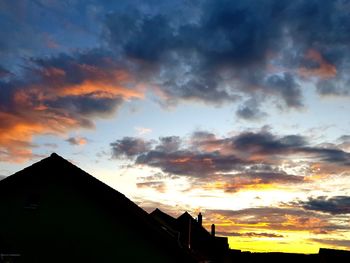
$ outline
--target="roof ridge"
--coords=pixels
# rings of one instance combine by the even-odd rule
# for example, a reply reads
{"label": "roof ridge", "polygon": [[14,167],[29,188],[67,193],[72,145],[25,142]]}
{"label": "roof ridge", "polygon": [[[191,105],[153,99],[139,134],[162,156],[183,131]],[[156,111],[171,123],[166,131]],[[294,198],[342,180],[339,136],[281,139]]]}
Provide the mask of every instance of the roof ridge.
{"label": "roof ridge", "polygon": [[109,189],[114,191],[118,193],[122,196],[130,201],[126,196],[97,178],[90,174],[73,163],[54,152],[51,155],[32,164],[13,174],[8,176],[0,181],[0,185],[7,182],[7,181],[11,181],[17,178],[17,176],[20,176],[27,171],[31,169],[33,169],[41,165],[44,165],[51,161],[58,161],[70,166],[70,167],[79,171],[79,173],[75,173],[75,175],[85,175],[83,176],[90,179],[88,180],[93,180],[101,185],[103,185]]}

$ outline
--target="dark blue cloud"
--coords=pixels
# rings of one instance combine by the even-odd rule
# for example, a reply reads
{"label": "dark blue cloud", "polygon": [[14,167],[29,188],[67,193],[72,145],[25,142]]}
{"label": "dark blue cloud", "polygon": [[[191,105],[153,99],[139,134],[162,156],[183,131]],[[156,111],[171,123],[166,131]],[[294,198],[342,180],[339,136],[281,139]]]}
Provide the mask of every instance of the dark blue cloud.
{"label": "dark blue cloud", "polygon": [[0,33],[0,54],[1,64],[5,67],[14,72],[19,72],[26,59],[33,57],[39,57],[55,55],[61,52],[65,52],[69,53],[73,50],[91,48],[99,46],[101,42],[102,14],[105,15],[105,11],[103,7],[96,5],[96,1],[72,1],[20,0],[12,1],[1,1],[0,6],[0,23],[2,29]]}
{"label": "dark blue cloud", "polygon": [[350,212],[350,197],[348,196],[334,196],[332,197],[320,196],[315,198],[311,197],[306,201],[301,201],[294,203],[302,207],[307,210],[311,210],[316,211],[333,214],[349,214]]}
{"label": "dark blue cloud", "polygon": [[247,132],[249,133],[244,133],[240,134],[233,139],[233,143],[234,147],[240,150],[251,151],[262,154],[279,154],[284,153],[293,152],[300,148],[304,147],[307,143],[305,138],[301,136],[297,135],[290,135],[279,138],[270,133],[265,132],[257,133]]}
{"label": "dark blue cloud", "polygon": [[[348,3],[343,1],[277,1],[271,0],[262,2],[256,1],[221,1],[198,1],[192,2],[180,1],[176,16],[169,11],[170,6],[165,4],[150,11],[154,5],[154,1],[147,1],[139,8],[129,5],[110,13],[106,18],[106,26],[110,48],[131,61],[142,61],[142,66],[138,65],[138,73],[147,80],[157,84],[168,97],[168,103],[175,103],[181,99],[202,101],[217,104],[237,101],[237,95],[248,96],[261,101],[268,100],[270,95],[281,100],[278,106],[296,108],[304,107],[302,90],[299,82],[299,78],[313,77],[320,78],[316,85],[320,94],[344,95],[348,93],[346,88],[344,67],[349,59],[347,46],[348,38],[339,32],[345,32],[349,26]],[[263,115],[259,105],[243,105],[237,110],[238,117],[254,120]],[[277,74],[268,70],[269,66],[284,68]],[[325,72],[326,68],[322,68],[326,62],[334,67],[333,72]],[[310,49],[319,54],[318,58],[306,57]],[[305,71],[302,75],[298,74],[301,68]],[[192,11],[193,16],[184,16]],[[338,83],[336,88],[334,83]]]}
{"label": "dark blue cloud", "polygon": [[317,90],[321,95],[328,96],[346,96],[350,95],[350,87],[349,89],[350,82],[349,80],[341,81],[338,79],[334,80],[327,80],[319,81],[317,84]]}
{"label": "dark blue cloud", "polygon": [[160,168],[164,172],[177,175],[184,175],[204,178],[219,172],[228,172],[234,169],[239,169],[240,165],[248,163],[233,155],[229,155],[223,156],[218,153],[197,153],[186,150],[181,150],[169,153],[155,150],[152,150],[137,156],[135,163]]}
{"label": "dark blue cloud", "polygon": [[279,94],[284,100],[288,107],[299,107],[303,106],[302,100],[302,96],[300,88],[300,86],[292,75],[288,73],[286,73],[282,76],[275,75],[268,77],[266,85],[267,88]]}
{"label": "dark blue cloud", "polygon": [[[303,176],[292,175],[287,173],[279,168],[280,162],[291,156],[298,155],[307,156],[311,163],[337,164],[344,169],[350,165],[350,153],[334,148],[322,148],[309,145],[305,137],[297,135],[277,136],[267,132],[248,132],[225,138],[217,138],[214,134],[206,132],[194,132],[189,141],[184,138],[174,137],[161,138],[158,142],[153,142],[135,138],[127,138],[112,144],[113,157],[126,156],[133,160],[135,164],[144,165],[161,169],[165,173],[205,179],[217,177],[224,181],[228,178],[247,178],[261,184],[278,183],[300,183],[304,182]],[[231,184],[225,186],[225,191],[236,191],[242,184]]]}
{"label": "dark blue cloud", "polygon": [[[88,141],[88,139],[84,137],[80,137],[78,136],[76,137],[70,137],[67,139],[65,141],[72,145],[83,145],[87,143]],[[48,146],[50,146],[49,144]]]}
{"label": "dark blue cloud", "polygon": [[11,75],[12,75],[11,72],[1,66],[0,67],[0,79],[8,77]]}
{"label": "dark blue cloud", "polygon": [[[60,52],[66,53],[67,57],[59,56],[57,63],[62,63],[71,56],[75,57],[77,50],[94,48],[98,47],[106,52],[113,53],[114,59],[123,67],[137,76],[137,80],[159,87],[165,96],[162,103],[176,103],[180,100],[197,100],[214,104],[232,102],[237,103],[241,96],[260,102],[254,106],[250,103],[241,105],[237,111],[238,116],[247,119],[255,120],[264,116],[262,108],[266,99],[279,98],[278,106],[296,108],[304,106],[303,95],[299,81],[300,77],[305,78],[307,74],[320,78],[316,84],[318,92],[323,95],[348,95],[349,80],[346,76],[346,66],[349,60],[349,39],[346,32],[350,30],[349,5],[348,1],[320,1],[310,0],[286,1],[268,0],[263,2],[257,1],[230,1],[226,0],[210,1],[164,1],[160,3],[155,1],[89,1],[13,1],[1,5],[0,21],[4,26],[1,33],[0,44],[3,56],[14,59],[2,59],[7,62],[1,66],[7,71],[12,71],[13,65],[23,63],[23,58],[34,57],[37,61],[45,64],[44,55],[56,55]],[[336,74],[320,76],[323,63],[335,66]],[[312,49],[320,55],[319,59],[305,56]],[[274,67],[282,69],[277,73],[268,69]],[[298,71],[301,67],[306,72],[301,77]],[[86,77],[77,75],[69,81]],[[94,59],[99,60],[98,56],[104,54],[96,54]]]}
{"label": "dark blue cloud", "polygon": [[[236,113],[239,117],[249,120],[256,120],[266,115],[263,108],[267,103],[284,108],[300,108],[305,105],[301,81],[309,81],[315,83],[318,94],[342,96],[349,95],[350,79],[347,68],[350,60],[350,38],[347,33],[350,29],[350,5],[348,1],[282,0],[251,1],[241,0],[156,1],[152,0],[114,1],[55,1],[50,0],[0,2],[0,23],[2,27],[0,34],[0,103],[1,111],[19,116],[18,112],[47,107],[49,114],[78,119],[78,123],[87,123],[88,118],[113,113],[123,101],[123,96],[101,99],[96,91],[79,96],[73,95],[62,96],[38,101],[32,87],[39,86],[44,95],[58,91],[70,85],[78,85],[91,80],[111,80],[114,71],[120,70],[132,77],[133,81],[127,84],[127,89],[140,83],[157,94],[163,105],[175,104],[183,100],[197,101],[218,105],[229,103],[238,105]],[[339,151],[288,147],[277,141],[269,141],[282,151],[286,149],[323,156],[325,160],[348,163],[348,155]],[[19,94],[32,102],[23,106],[13,99]]]}
{"label": "dark blue cloud", "polygon": [[286,136],[279,138],[269,133],[242,133],[235,138],[233,142],[236,148],[243,150],[266,155],[275,154],[294,154],[301,153],[308,154],[313,157],[325,162],[341,164],[341,165],[350,166],[350,153],[336,148],[323,148],[315,146],[309,146],[305,138],[301,136],[297,135],[292,135]]}
{"label": "dark blue cloud", "polygon": [[243,119],[250,120],[258,120],[266,116],[266,113],[262,112],[260,109],[260,104],[258,100],[254,98],[247,100],[244,104],[240,105],[237,111],[236,112],[237,116]]}
{"label": "dark blue cloud", "polygon": [[129,158],[138,155],[142,154],[149,151],[151,148],[152,143],[139,138],[125,137],[123,139],[119,140],[116,141],[110,144],[110,145],[112,149],[112,157],[116,158],[125,157]]}
{"label": "dark blue cloud", "polygon": [[350,135],[344,135],[340,136],[337,140],[337,141],[345,143],[350,141]]}

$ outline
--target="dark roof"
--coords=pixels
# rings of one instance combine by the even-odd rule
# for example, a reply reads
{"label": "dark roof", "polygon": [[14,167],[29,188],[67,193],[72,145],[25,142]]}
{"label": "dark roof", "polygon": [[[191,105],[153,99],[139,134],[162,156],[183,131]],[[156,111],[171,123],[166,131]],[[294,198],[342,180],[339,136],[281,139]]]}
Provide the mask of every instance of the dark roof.
{"label": "dark roof", "polygon": [[189,221],[191,221],[192,229],[193,227],[192,231],[195,231],[198,236],[198,234],[205,238],[209,237],[210,239],[211,235],[202,225],[198,223],[196,219],[194,219],[187,211],[185,212],[177,218],[178,225],[182,227],[187,226]]}
{"label": "dark roof", "polygon": [[170,227],[174,228],[176,223],[176,219],[169,215],[157,208],[152,212],[149,214],[158,221],[160,221],[164,224]]}
{"label": "dark roof", "polygon": [[194,220],[194,218],[186,211],[176,219],[179,219],[177,220],[185,219],[189,219]]}
{"label": "dark roof", "polygon": [[[161,228],[165,230],[172,238],[178,241],[179,236],[179,232],[176,219],[165,213],[159,209],[157,207],[152,213],[151,211],[150,216],[156,220],[159,224]],[[182,246],[180,243],[179,245],[182,247]]]}
{"label": "dark roof", "polygon": [[[159,224],[142,209],[122,194],[84,171],[53,152],[50,157],[44,159],[0,181],[0,199],[9,196],[15,196],[23,191],[35,191],[35,189],[42,189],[46,188],[47,184],[57,185],[57,191],[65,190],[62,186],[69,186],[71,190],[77,193],[83,193],[84,196],[88,196],[88,200],[95,202],[90,206],[97,206],[99,210],[107,211],[110,216],[117,219],[135,226],[135,233],[130,233],[131,236],[136,234],[145,236],[149,236],[149,242],[153,242],[161,250],[172,251],[176,258],[180,258],[181,261],[192,262],[186,251],[180,249],[178,245],[163,229],[159,227]],[[57,198],[65,198],[65,193],[57,194]]]}

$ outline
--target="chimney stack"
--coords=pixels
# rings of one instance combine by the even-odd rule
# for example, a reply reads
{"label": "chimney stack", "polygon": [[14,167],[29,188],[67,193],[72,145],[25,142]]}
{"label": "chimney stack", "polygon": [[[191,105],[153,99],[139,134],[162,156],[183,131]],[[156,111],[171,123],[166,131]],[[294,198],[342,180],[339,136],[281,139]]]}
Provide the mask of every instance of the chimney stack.
{"label": "chimney stack", "polygon": [[211,235],[214,236],[215,236],[215,224],[212,224],[211,227]]}
{"label": "chimney stack", "polygon": [[191,218],[189,218],[188,234],[188,248],[191,249],[191,224],[192,226]]}
{"label": "chimney stack", "polygon": [[202,215],[200,212],[198,215],[198,219],[197,220],[200,226],[201,224],[202,226]]}

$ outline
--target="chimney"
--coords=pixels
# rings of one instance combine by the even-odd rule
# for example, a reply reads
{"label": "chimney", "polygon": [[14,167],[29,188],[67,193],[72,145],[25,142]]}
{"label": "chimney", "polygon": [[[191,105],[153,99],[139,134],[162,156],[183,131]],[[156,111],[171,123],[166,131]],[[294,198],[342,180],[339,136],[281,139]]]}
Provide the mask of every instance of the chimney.
{"label": "chimney", "polygon": [[191,249],[191,227],[192,221],[191,223],[191,218],[189,219],[188,234],[188,248]]}
{"label": "chimney", "polygon": [[212,224],[211,227],[211,235],[214,236],[215,236],[215,224]]}
{"label": "chimney", "polygon": [[200,226],[201,224],[202,226],[202,215],[200,212],[198,215],[198,219],[197,220]]}

